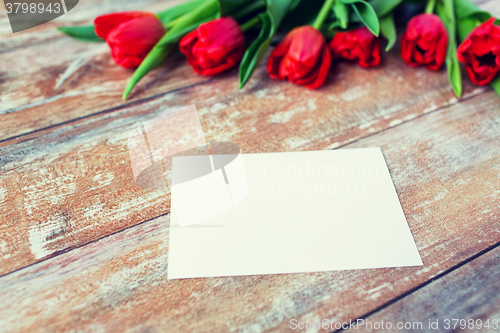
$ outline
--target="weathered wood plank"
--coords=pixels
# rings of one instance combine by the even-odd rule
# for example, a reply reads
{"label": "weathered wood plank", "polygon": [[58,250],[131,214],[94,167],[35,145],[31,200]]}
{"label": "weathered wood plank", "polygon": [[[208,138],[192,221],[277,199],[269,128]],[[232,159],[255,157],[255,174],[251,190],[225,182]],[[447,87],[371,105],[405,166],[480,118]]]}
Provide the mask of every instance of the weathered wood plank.
{"label": "weathered wood plank", "polygon": [[[359,326],[366,332],[392,332],[398,323],[407,323],[408,327],[421,324],[422,329],[414,330],[421,332],[453,332],[462,329],[471,332],[495,332],[500,326],[500,247],[492,250],[424,287],[407,296],[378,312],[366,318],[364,324]],[[374,323],[379,323],[383,320],[386,324],[382,330],[373,328]],[[389,330],[386,323],[391,323],[393,329]],[[371,330],[368,321],[372,323]],[[488,323],[489,327],[484,326]]]}
{"label": "weathered wood plank", "polygon": [[[78,42],[67,37],[48,44],[33,54],[23,48],[6,54],[0,54],[0,61],[11,64],[13,69],[1,72],[0,90],[2,90],[0,118],[0,140],[34,131],[102,111],[125,106],[138,99],[143,99],[156,94],[163,93],[201,82],[210,82],[211,79],[194,74],[191,68],[186,64],[182,55],[176,53],[165,66],[154,71],[143,80],[126,103],[121,98],[124,88],[133,71],[121,68],[112,61],[107,44],[93,44]],[[52,57],[56,51],[58,56]]]}
{"label": "weathered wood plank", "polygon": [[469,100],[401,124],[348,145],[349,148],[381,146],[387,161],[410,227],[424,262],[424,267],[377,269],[261,276],[197,279],[168,281],[165,277],[168,253],[168,222],[157,220],[147,222],[0,278],[0,289],[5,300],[0,307],[0,317],[8,331],[66,331],[74,329],[89,331],[117,329],[121,331],[258,332],[290,331],[290,319],[306,322],[324,319],[342,321],[362,316],[494,244],[500,242],[499,172],[500,156],[496,148],[500,133],[499,100],[494,92],[487,93]]}
{"label": "weathered wood plank", "polygon": [[[22,49],[0,55],[0,63],[9,63],[9,67],[0,72],[2,96],[2,104],[0,108],[0,140],[24,134],[109,109],[126,105],[121,100],[122,93],[131,71],[120,68],[114,64],[105,45],[82,43],[65,38],[55,40],[50,43],[35,46],[28,52]],[[394,110],[415,106],[417,110],[432,110],[438,107],[455,101],[443,70],[438,74],[407,68],[396,50],[386,56],[383,66],[369,71],[357,68],[344,72],[338,66],[334,66],[326,87],[318,91],[331,99],[330,103],[355,100],[361,106],[376,108],[377,106]],[[177,53],[166,65],[147,76],[140,84],[131,96],[130,101],[135,101],[189,85],[209,80],[197,75],[186,64],[181,55]],[[257,79],[253,79],[244,93],[255,91],[256,85],[269,81],[263,67],[256,74]],[[290,87],[287,83],[275,84],[268,91],[280,96],[281,90]],[[233,78],[232,87],[237,87],[237,69],[227,74]],[[476,91],[468,84],[464,94],[465,99]],[[414,110],[403,115],[410,118],[419,113]],[[281,114],[285,118],[294,116],[294,111]],[[373,129],[384,127],[383,122],[374,124]],[[500,15],[500,9],[494,6],[493,12]],[[489,6],[489,2],[480,5]],[[281,101],[282,106],[287,101]],[[394,97],[399,94],[400,99]],[[339,108],[338,113],[344,111]]]}
{"label": "weathered wood plank", "polygon": [[26,52],[36,52],[44,46],[53,41],[68,38],[55,29],[60,26],[81,25],[92,24],[94,18],[105,13],[133,10],[145,10],[155,12],[161,11],[182,1],[183,0],[142,0],[140,6],[136,2],[130,0],[112,1],[86,0],[79,2],[75,8],[66,14],[54,20],[30,29],[15,33],[12,32],[5,8],[4,3],[0,3],[0,53],[4,53],[21,48],[25,49],[29,47],[38,46],[34,49],[26,50]]}
{"label": "weathered wood plank", "polygon": [[[74,10],[60,18],[38,27],[14,34],[6,32],[1,40],[5,45],[0,44],[0,62],[10,66],[3,66],[0,71],[0,140],[43,128],[104,110],[127,104],[134,100],[173,90],[210,79],[192,74],[192,69],[188,65],[178,66],[185,63],[184,57],[179,54],[174,54],[167,65],[156,71],[144,79],[127,102],[123,102],[120,97],[127,82],[133,72],[116,65],[111,58],[108,46],[104,43],[85,43],[74,40],[56,30],[56,26],[90,24],[95,16],[108,12],[137,9],[156,12],[177,4],[182,0],[158,1],[147,0],[138,8],[137,2],[136,1],[105,2],[92,1],[79,4]],[[10,29],[6,16],[4,16],[5,25]]]}
{"label": "weathered wood plank", "polygon": [[[238,143],[245,152],[285,151],[334,148],[427,113],[440,107],[456,103],[444,71],[438,73],[407,67],[395,54],[387,55],[387,65],[368,71],[355,65],[340,63],[330,78],[330,84],[323,89],[312,91],[288,83],[269,80],[263,67],[257,69],[256,76],[243,91],[237,90],[234,74],[226,75],[208,83],[185,88],[142,102],[130,105],[1,143],[0,164],[3,172],[0,184],[4,194],[0,204],[0,239],[5,243],[4,252],[8,256],[1,259],[0,274],[4,274],[44,258],[83,244],[168,211],[169,194],[161,191],[148,192],[137,187],[132,179],[127,148],[127,134],[135,127],[165,110],[173,109],[190,104],[197,104],[204,131],[209,141],[226,141]],[[21,123],[22,110],[4,116],[1,123],[11,124],[10,129]],[[465,86],[468,97],[483,93],[488,88],[477,88],[470,85]],[[71,102],[61,100],[61,107],[81,112],[73,106],[82,104],[75,99]],[[44,119],[54,116],[60,121],[59,113],[47,113]],[[89,97],[79,96],[89,102],[91,110],[93,100]],[[90,87],[94,84],[84,78],[77,82],[86,81]],[[102,96],[94,101],[103,105]],[[32,119],[26,113],[22,119]],[[47,106],[40,109],[42,115]],[[14,116],[9,121],[5,116]]]}

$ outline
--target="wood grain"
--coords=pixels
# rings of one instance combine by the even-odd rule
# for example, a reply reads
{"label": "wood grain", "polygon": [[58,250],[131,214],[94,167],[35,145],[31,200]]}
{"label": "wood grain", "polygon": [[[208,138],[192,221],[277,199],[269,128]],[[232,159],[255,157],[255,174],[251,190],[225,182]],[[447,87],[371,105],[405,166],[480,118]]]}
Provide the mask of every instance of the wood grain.
{"label": "wood grain", "polygon": [[[138,9],[135,1],[105,2],[91,0],[82,2],[67,14],[46,24],[14,34],[10,33],[10,27],[5,12],[0,19],[0,26],[7,27],[9,31],[2,31],[0,42],[0,63],[10,65],[0,68],[0,90],[2,94],[0,98],[0,140],[34,131],[94,113],[125,105],[120,96],[133,71],[117,66],[111,58],[108,46],[104,43],[87,43],[76,41],[55,29],[60,26],[91,24],[96,16],[109,12]],[[189,66],[178,66],[186,60],[179,54],[175,54],[166,66],[148,76],[135,91],[128,102],[178,88],[209,79],[194,75],[186,75],[192,71]],[[158,12],[181,2],[181,0],[159,1],[148,0],[141,3],[141,10]]]}
{"label": "wood grain", "polygon": [[[260,68],[245,90],[239,91],[235,85],[234,72],[210,82],[186,87],[145,101],[134,103],[55,127],[1,143],[0,163],[3,174],[0,184],[4,194],[4,200],[0,202],[0,235],[7,257],[0,257],[0,274],[4,274],[47,257],[86,243],[169,211],[169,191],[145,191],[135,185],[131,173],[127,144],[128,133],[145,121],[163,112],[191,104],[197,104],[202,125],[208,141],[224,141],[237,143],[246,152],[259,152],[331,149],[423,115],[441,107],[458,103],[453,96],[445,71],[437,73],[407,67],[396,55],[391,55],[384,67],[368,71],[352,64],[340,63],[326,88],[315,91],[268,79],[264,68]],[[485,89],[466,85],[469,97],[484,93]],[[78,104],[66,102],[62,104],[69,109]],[[400,83],[394,89],[394,80]]]}
{"label": "wood grain", "polygon": [[[0,140],[21,135],[114,108],[127,105],[121,101],[121,96],[126,83],[132,72],[116,66],[110,56],[106,45],[82,43],[68,37],[51,40],[47,43],[34,45],[29,51],[22,49],[0,54],[0,63],[9,63],[9,67],[0,71],[0,89],[2,93],[0,132]],[[454,102],[449,84],[443,74],[439,79],[422,71],[414,71],[404,65],[396,51],[388,57],[381,68],[371,70],[373,79],[367,81],[363,80],[366,70],[359,70],[339,76],[338,66],[333,66],[332,74],[325,89],[319,90],[325,95],[331,95],[331,102],[335,103],[343,99],[351,100],[363,97],[369,104],[374,97],[378,97],[372,108],[376,106],[397,109],[413,106],[421,108],[421,104],[414,105],[416,100],[423,102],[425,110],[431,110],[449,102]],[[185,63],[182,56],[176,53],[166,66],[154,71],[143,80],[130,97],[132,102],[201,82],[211,82],[212,80],[196,75]],[[253,80],[253,86],[261,84],[264,80],[269,80],[262,67],[257,76],[260,81]],[[87,20],[97,15],[95,6],[88,5],[92,9],[82,14]],[[397,92],[406,100],[398,100],[389,106],[387,100],[391,100]],[[354,90],[337,96],[335,86]],[[236,69],[229,74],[234,77],[232,86],[237,87]],[[465,98],[475,92],[470,89],[465,91]],[[500,10],[495,7],[492,12],[500,15]],[[358,80],[352,80],[351,75],[357,76]],[[415,112],[404,115],[410,118]],[[284,90],[283,85],[273,85]],[[397,66],[388,68],[388,63]],[[290,117],[293,113],[287,113],[286,117]],[[348,82],[340,85],[338,81]],[[256,90],[251,88],[242,92]],[[480,5],[488,6],[489,2]],[[411,97],[407,94],[411,91]],[[153,7],[158,9],[159,5]]]}
{"label": "wood grain", "polygon": [[9,332],[38,331],[102,330],[168,332],[289,332],[290,320],[311,321],[325,319],[339,321],[360,317],[443,272],[499,241],[500,216],[498,182],[500,157],[495,147],[500,135],[500,116],[498,112],[498,96],[490,91],[467,101],[430,113],[350,144],[345,148],[381,146],[387,161],[412,233],[424,262],[424,267],[375,269],[299,274],[178,280],[169,281],[165,278],[168,259],[168,216],[149,221],[0,278],[0,290],[5,299],[0,309],[3,327],[7,327]]}
{"label": "wood grain", "polygon": [[[78,42],[67,37],[42,45],[39,49],[31,51],[20,49],[0,55],[0,61],[11,65],[16,70],[5,70],[0,72],[2,96],[0,108],[0,140],[34,131],[107,110],[128,105],[139,99],[185,87],[200,82],[210,82],[211,79],[194,74],[191,68],[185,64],[185,59],[179,54],[175,54],[163,68],[154,71],[143,80],[126,103],[120,99],[125,86],[133,71],[118,67],[111,58],[108,46],[103,43],[93,44]],[[51,56],[57,52],[58,57]]]}
{"label": "wood grain", "polygon": [[[438,327],[440,332],[496,332],[500,326],[500,247],[496,247],[487,253],[464,265],[450,273],[396,302],[371,316],[365,318],[364,331],[369,332],[391,332],[385,325],[386,329],[373,329],[373,323],[390,322],[395,328],[398,323],[408,323],[412,326],[422,324],[420,332],[436,332]],[[367,329],[368,321],[372,322],[372,329]],[[465,322],[458,322],[452,319],[465,320]],[[484,327],[488,320],[490,328]],[[429,326],[429,320],[434,326]],[[469,321],[473,319],[473,324]]]}
{"label": "wood grain", "polygon": [[[25,52],[36,52],[44,48],[43,46],[55,41],[68,38],[55,29],[60,26],[83,25],[89,25],[93,23],[93,19],[98,16],[107,13],[131,10],[138,10],[137,2],[129,0],[111,1],[85,0],[79,2],[74,9],[52,21],[17,33],[12,33],[6,10],[3,2],[0,3],[0,53],[12,52],[14,50],[20,49],[33,48]],[[156,0],[141,0],[141,10],[156,12],[166,9],[183,0],[170,0],[166,1]]]}
{"label": "wood grain", "polygon": [[[108,2],[82,0],[75,10],[53,22],[14,35],[4,29],[7,23],[4,11],[0,15],[0,63],[9,65],[0,68],[0,276],[0,330],[10,332],[41,331],[256,332],[289,331],[289,320],[311,321],[322,319],[337,321],[359,318],[379,308],[383,309],[369,318],[399,318],[398,306],[409,309],[419,303],[433,305],[438,316],[475,314],[493,317],[499,312],[496,306],[475,300],[472,293],[491,294],[499,287],[494,282],[481,284],[471,276],[480,269],[479,261],[496,273],[497,261],[492,253],[468,263],[437,287],[432,283],[417,292],[388,307],[384,305],[500,242],[499,173],[500,158],[497,147],[500,134],[499,98],[488,88],[472,86],[465,78],[464,97],[458,101],[453,95],[444,70],[437,73],[405,66],[396,50],[385,55],[382,67],[368,70],[343,62],[335,63],[324,87],[313,91],[269,79],[262,65],[244,90],[237,90],[237,70],[213,79],[196,76],[178,53],[165,67],[152,72],[125,103],[119,99],[130,72],[113,65],[107,46],[75,42],[53,30],[58,25],[87,24],[100,13],[137,8],[136,1]],[[239,144],[245,153],[382,146],[404,210],[425,265],[421,267],[167,281],[169,190],[143,191],[134,184],[127,149],[127,134],[149,118],[189,104],[197,104],[207,141],[227,141]],[[458,307],[456,312],[438,311],[439,303],[428,299],[435,292],[445,303],[458,299],[478,308]],[[445,299],[447,283],[456,283],[468,290],[464,297]],[[157,11],[176,2],[148,1],[141,3],[143,9]],[[498,1],[480,1],[480,7],[500,16]],[[481,275],[486,280],[495,278],[499,274]],[[423,310],[415,316],[425,318]]]}

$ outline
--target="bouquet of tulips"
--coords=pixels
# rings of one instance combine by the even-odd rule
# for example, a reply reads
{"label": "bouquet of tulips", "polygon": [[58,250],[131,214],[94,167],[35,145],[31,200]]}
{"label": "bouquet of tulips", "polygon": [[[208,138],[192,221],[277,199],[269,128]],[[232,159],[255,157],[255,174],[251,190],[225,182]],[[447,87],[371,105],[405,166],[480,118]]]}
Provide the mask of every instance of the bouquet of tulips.
{"label": "bouquet of tulips", "polygon": [[217,75],[239,64],[239,88],[243,87],[265,55],[269,46],[281,38],[267,60],[267,72],[272,79],[284,80],[313,89],[323,85],[333,60],[344,59],[352,61],[363,67],[379,66],[381,58],[381,37],[387,40],[385,50],[390,50],[395,44],[397,37],[395,11],[398,18],[408,13],[408,8],[414,10],[401,37],[401,57],[410,66],[422,66],[435,71],[446,65],[451,86],[459,98],[462,92],[461,63],[472,82],[478,85],[490,84],[500,95],[500,79],[497,75],[500,69],[500,27],[496,19],[467,0],[240,0],[193,0],[157,13],[134,11],[107,14],[97,17],[92,26],[63,27],[59,30],[75,38],[86,41],[106,41],[116,64],[126,68],[136,68],[125,89],[123,99],[127,98],[135,85],[150,71],[162,65],[173,51],[178,47],[196,73],[207,76]]}

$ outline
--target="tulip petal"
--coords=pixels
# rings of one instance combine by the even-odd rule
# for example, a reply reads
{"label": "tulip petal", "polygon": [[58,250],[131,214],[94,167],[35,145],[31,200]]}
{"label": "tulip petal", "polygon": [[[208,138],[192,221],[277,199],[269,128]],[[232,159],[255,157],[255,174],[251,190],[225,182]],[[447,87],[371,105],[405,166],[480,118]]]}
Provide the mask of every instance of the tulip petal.
{"label": "tulip petal", "polygon": [[[342,58],[348,60],[356,61],[361,67],[371,67],[379,65],[380,61],[380,39],[371,33],[365,26],[361,28],[355,29],[348,32],[341,32],[336,34],[329,44],[332,51],[333,58]],[[405,50],[403,46],[401,50]]]}
{"label": "tulip petal", "polygon": [[132,55],[139,55],[149,51],[163,35],[165,31],[160,21],[153,17],[148,16],[129,20],[120,24],[108,34],[107,41],[122,49],[125,52]]}
{"label": "tulip petal", "polygon": [[421,65],[425,65],[429,70],[439,70],[445,60],[448,41],[448,36],[446,28],[438,16],[431,14],[421,14],[413,17],[408,23],[407,28],[402,38],[401,56],[408,65],[413,67]]}
{"label": "tulip petal", "polygon": [[331,56],[329,48],[325,45],[322,50],[322,58],[320,62],[320,66],[318,70],[318,74],[316,78],[312,84],[306,84],[305,86],[310,89],[316,89],[322,86],[328,74],[331,64]]}
{"label": "tulip petal", "polygon": [[267,65],[267,70],[271,78],[276,79],[286,79],[295,84],[303,85],[311,89],[320,87],[323,83],[328,73],[331,63],[331,56],[330,51],[321,33],[312,27],[308,26],[302,26],[291,31],[273,51],[270,56]]}
{"label": "tulip petal", "polygon": [[495,18],[491,18],[472,30],[468,36],[457,49],[457,57],[459,61],[465,64],[466,72],[473,83],[480,85],[485,85],[492,81],[498,73],[500,69],[500,27],[494,25]]}
{"label": "tulip petal", "polygon": [[116,63],[122,67],[127,68],[134,68],[139,66],[143,59],[144,59],[145,55],[139,56],[132,56],[123,52],[118,48],[114,47],[111,45],[111,50],[112,56]]}
{"label": "tulip petal", "polygon": [[227,56],[224,62],[216,64],[212,67],[205,69],[201,72],[201,74],[207,76],[211,76],[216,75],[229,69],[235,66],[241,58],[243,54],[244,50],[242,49],[236,49],[228,55]]}
{"label": "tulip petal", "polygon": [[279,57],[276,57],[271,54],[268,60],[267,66],[266,68],[268,73],[271,78],[276,79],[281,79],[279,75],[280,61],[283,58]]}
{"label": "tulip petal", "polygon": [[223,17],[200,25],[197,29],[188,34],[182,38],[179,45],[181,51],[186,57],[195,72],[202,75],[210,76],[218,74],[236,65],[243,55],[245,43],[244,35],[236,21],[230,17]]}
{"label": "tulip petal", "polygon": [[302,85],[310,89],[314,89],[319,88],[323,84],[325,79],[328,74],[329,69],[331,65],[331,54],[329,48],[325,45],[322,49],[320,53],[320,57],[315,65],[312,69],[307,76],[302,77],[295,80],[288,80],[295,84]]}
{"label": "tulip petal", "polygon": [[308,71],[303,74],[305,74],[316,64],[317,60],[321,53],[322,47],[325,43],[324,38],[321,33],[312,27],[308,26],[304,26],[299,28],[298,28],[294,35],[289,47],[288,54],[294,62],[303,63]]}
{"label": "tulip petal", "polygon": [[272,56],[278,58],[276,57],[281,57],[285,55],[288,51],[290,47],[291,42],[298,28],[294,28],[296,29],[291,30],[272,52]]}
{"label": "tulip petal", "polygon": [[107,39],[108,34],[117,26],[122,23],[135,18],[144,17],[156,17],[156,15],[152,13],[147,12],[135,11],[128,11],[126,12],[120,12],[102,15],[97,17],[94,21],[95,29],[96,34],[103,39]]}
{"label": "tulip petal", "polygon": [[192,65],[191,63],[196,59],[193,54],[192,50],[198,39],[197,36],[196,31],[192,31],[186,35],[182,38],[179,44],[180,51],[185,55],[190,65]]}

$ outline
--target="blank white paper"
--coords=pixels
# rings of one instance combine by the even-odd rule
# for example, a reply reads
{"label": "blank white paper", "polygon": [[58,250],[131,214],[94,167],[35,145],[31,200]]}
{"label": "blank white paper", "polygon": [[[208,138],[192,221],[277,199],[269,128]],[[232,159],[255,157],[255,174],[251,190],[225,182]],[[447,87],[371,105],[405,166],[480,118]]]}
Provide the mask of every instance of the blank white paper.
{"label": "blank white paper", "polygon": [[[232,174],[238,175],[238,180],[231,175],[224,194],[220,187],[211,191],[212,182],[199,178],[172,188],[168,272],[168,279],[309,272],[423,265],[406,220],[380,148],[364,148],[302,152],[251,154],[240,154],[243,162]],[[212,196],[203,204],[198,193],[220,195],[225,198],[220,208],[207,209],[207,218],[203,217],[203,206],[215,200]],[[183,220],[185,227],[181,227],[177,210],[189,209],[196,213],[196,221]],[[231,198],[229,207],[227,197],[237,193],[228,185],[244,184],[244,191],[239,191],[237,202]],[[175,184],[176,160],[190,157],[173,157],[173,180]],[[221,182],[225,179],[217,174]]]}

